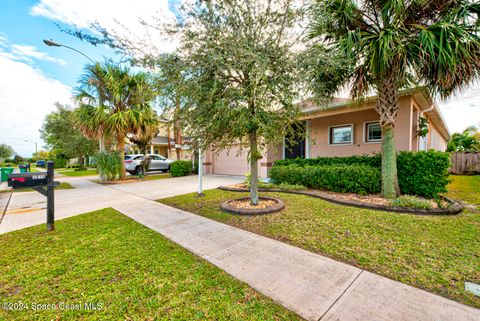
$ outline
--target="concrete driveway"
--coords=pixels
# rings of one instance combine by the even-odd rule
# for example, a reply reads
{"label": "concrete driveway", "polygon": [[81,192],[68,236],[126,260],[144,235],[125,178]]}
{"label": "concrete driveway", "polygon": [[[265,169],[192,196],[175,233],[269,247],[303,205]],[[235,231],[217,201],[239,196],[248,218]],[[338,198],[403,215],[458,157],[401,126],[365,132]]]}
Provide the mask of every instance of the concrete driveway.
{"label": "concrete driveway", "polygon": [[[134,202],[136,197],[146,198],[151,200],[198,191],[198,185],[197,176],[191,176],[156,180],[141,182],[106,186],[91,182],[91,177],[73,177],[61,176],[55,180],[69,182],[75,189],[55,191],[55,216],[56,220],[104,208],[117,206]],[[19,192],[17,193],[0,193],[0,234],[26,227],[46,223],[46,198],[37,192]],[[233,184],[243,181],[245,177],[216,175],[205,175],[203,181],[204,189],[216,188],[221,185]]]}

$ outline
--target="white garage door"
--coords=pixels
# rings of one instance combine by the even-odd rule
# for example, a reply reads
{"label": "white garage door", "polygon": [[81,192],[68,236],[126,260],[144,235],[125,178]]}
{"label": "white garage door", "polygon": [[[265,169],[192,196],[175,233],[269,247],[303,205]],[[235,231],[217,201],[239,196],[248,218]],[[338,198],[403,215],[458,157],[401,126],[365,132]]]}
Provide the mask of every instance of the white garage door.
{"label": "white garage door", "polygon": [[249,170],[249,165],[247,159],[247,151],[248,150],[244,149],[241,154],[238,154],[239,146],[232,146],[231,150],[223,150],[214,155],[214,163],[213,170],[214,174],[237,175],[244,175],[251,170]]}

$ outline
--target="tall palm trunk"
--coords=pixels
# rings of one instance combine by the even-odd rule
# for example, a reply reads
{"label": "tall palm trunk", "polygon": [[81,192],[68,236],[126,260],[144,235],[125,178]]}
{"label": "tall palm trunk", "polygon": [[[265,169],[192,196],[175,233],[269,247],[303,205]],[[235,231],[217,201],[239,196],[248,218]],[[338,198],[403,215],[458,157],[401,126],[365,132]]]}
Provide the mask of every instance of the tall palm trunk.
{"label": "tall palm trunk", "polygon": [[182,136],[181,132],[179,116],[180,110],[180,99],[177,95],[176,100],[176,104],[174,116],[174,132],[176,148],[176,154],[177,160],[181,160],[181,147],[176,147],[182,145]]}
{"label": "tall palm trunk", "polygon": [[117,150],[119,154],[120,160],[120,179],[125,179],[126,177],[126,172],[124,158],[125,160],[125,136],[123,133],[119,133],[117,137]]}
{"label": "tall palm trunk", "polygon": [[378,89],[378,97],[375,108],[380,118],[380,125],[382,129],[383,138],[382,145],[382,195],[386,198],[394,198],[400,194],[398,183],[397,173],[396,153],[394,131],[395,122],[399,109],[398,100],[398,96],[395,78],[394,76],[382,80],[379,84]]}
{"label": "tall palm trunk", "polygon": [[257,135],[255,131],[249,135],[250,149],[250,171],[251,175],[250,182],[250,196],[252,205],[257,205],[259,200],[258,189],[258,165],[259,153],[258,148]]}

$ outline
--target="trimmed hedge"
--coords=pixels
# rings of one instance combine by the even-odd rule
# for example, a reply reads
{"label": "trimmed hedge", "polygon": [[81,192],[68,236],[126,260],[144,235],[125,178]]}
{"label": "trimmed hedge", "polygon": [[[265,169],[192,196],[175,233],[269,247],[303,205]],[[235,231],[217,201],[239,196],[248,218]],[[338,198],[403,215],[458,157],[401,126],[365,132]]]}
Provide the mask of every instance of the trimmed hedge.
{"label": "trimmed hedge", "polygon": [[399,186],[402,194],[419,195],[428,198],[437,198],[439,193],[447,193],[446,186],[450,183],[449,174],[449,169],[451,165],[450,156],[448,153],[431,150],[427,152],[400,152],[397,156],[397,166]]}
{"label": "trimmed hedge", "polygon": [[178,160],[173,162],[170,164],[170,172],[171,176],[175,177],[184,176],[190,175],[192,172],[192,162],[190,161],[182,160]]}
{"label": "trimmed hedge", "polygon": [[330,190],[336,192],[366,194],[371,194],[380,192],[381,188],[381,174],[379,169],[366,165],[348,165],[341,164],[337,165],[313,166],[300,166],[296,165],[280,166],[273,166],[270,172],[270,177],[275,184],[281,184],[302,185],[309,188]]}
{"label": "trimmed hedge", "polygon": [[[450,158],[448,153],[431,150],[430,151],[412,152],[399,152],[397,155],[397,165],[399,186],[402,193],[412,195],[418,195],[430,198],[437,198],[439,193],[443,193],[447,191],[446,187],[449,182],[449,178]],[[278,167],[286,167],[293,165],[299,168],[305,167],[346,166],[355,165],[360,165],[374,168],[380,171],[381,167],[381,154],[370,156],[332,157],[323,157],[311,159],[297,159],[277,160],[272,168],[271,172],[276,173]],[[352,177],[355,181],[362,180],[363,173],[352,169]],[[317,188],[312,185],[307,185],[301,182],[296,183],[312,188]],[[381,175],[378,179],[378,185],[381,181]],[[286,180],[284,181],[291,184],[291,182]],[[338,179],[334,176],[333,180]],[[355,177],[358,173],[359,177]]]}
{"label": "trimmed hedge", "polygon": [[304,158],[276,160],[273,165],[285,166],[294,164],[300,166],[314,166],[337,165],[366,165],[379,168],[381,167],[381,154],[376,154],[372,156],[364,155],[345,157],[322,157],[306,159]]}

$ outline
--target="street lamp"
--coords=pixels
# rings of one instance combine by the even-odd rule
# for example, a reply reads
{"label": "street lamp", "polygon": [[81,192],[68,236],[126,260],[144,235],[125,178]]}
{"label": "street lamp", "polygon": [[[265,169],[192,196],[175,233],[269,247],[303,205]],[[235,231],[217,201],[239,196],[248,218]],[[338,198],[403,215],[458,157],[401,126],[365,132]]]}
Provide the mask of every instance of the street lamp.
{"label": "street lamp", "polygon": [[38,153],[37,146],[37,142],[34,142],[27,140],[25,140],[25,142],[29,143],[28,142],[36,144],[35,145],[35,153]]}
{"label": "street lamp", "polygon": [[50,40],[44,39],[43,41],[47,46],[58,47],[62,47],[67,48],[76,52],[82,55],[92,62],[94,64],[96,63],[88,56],[84,53],[72,47],[56,42],[51,39]]}
{"label": "street lamp", "polygon": [[[44,39],[43,41],[45,45],[53,47],[63,47],[74,51],[82,55],[92,62],[92,64],[96,64],[97,63],[84,53],[72,47],[56,42],[51,39],[50,40]],[[104,144],[102,138],[99,138],[99,148],[100,152],[104,152],[105,150]],[[99,105],[101,105],[102,104],[101,99],[100,90],[98,90],[99,96]]]}

